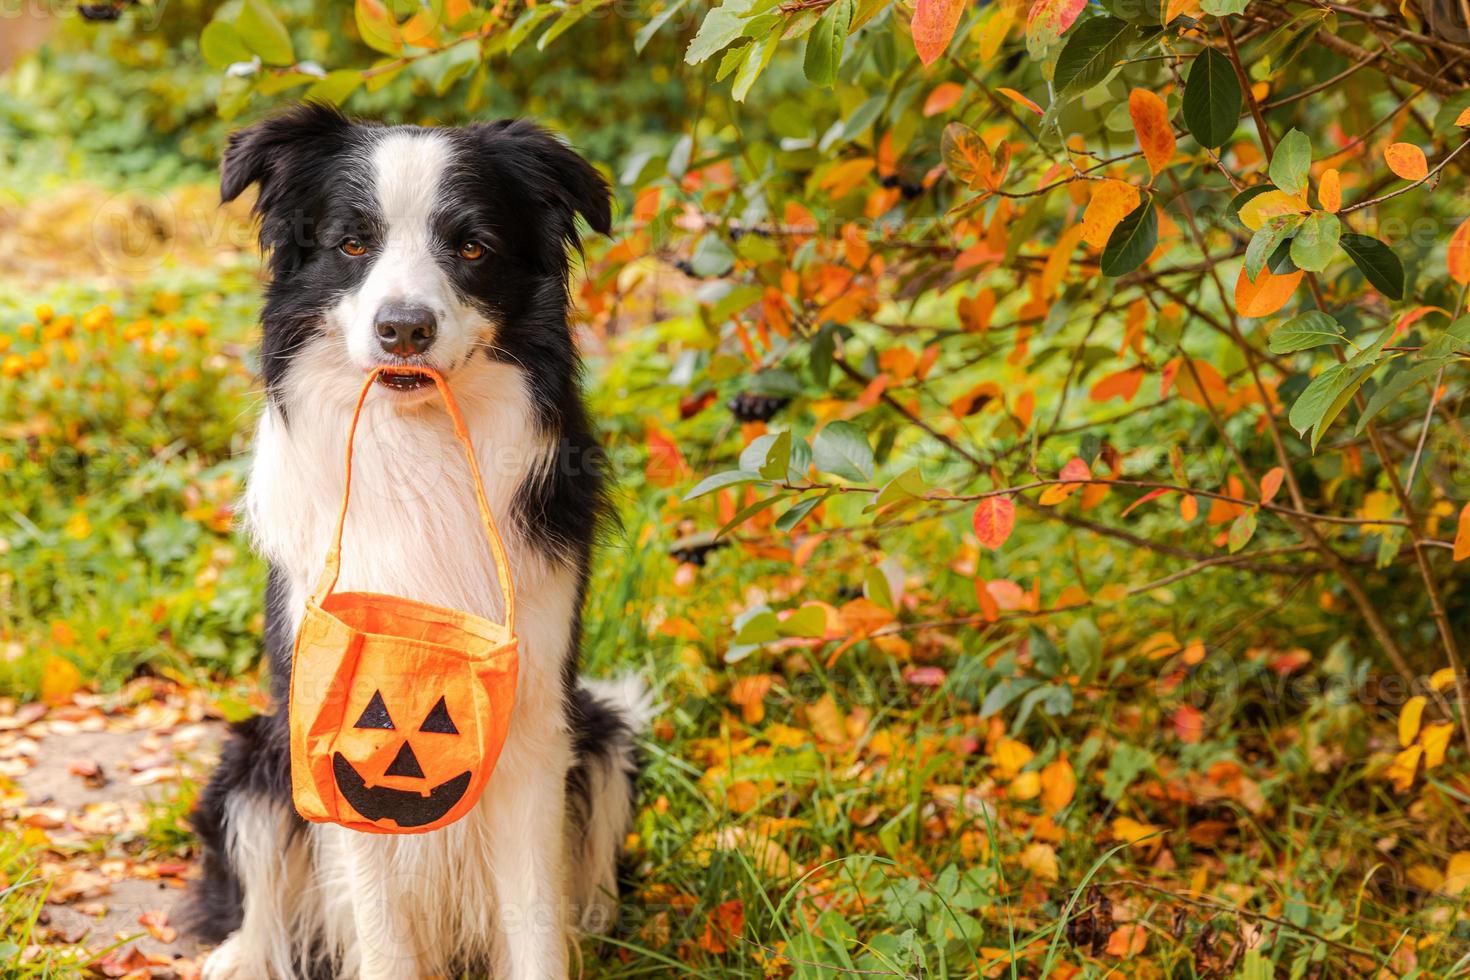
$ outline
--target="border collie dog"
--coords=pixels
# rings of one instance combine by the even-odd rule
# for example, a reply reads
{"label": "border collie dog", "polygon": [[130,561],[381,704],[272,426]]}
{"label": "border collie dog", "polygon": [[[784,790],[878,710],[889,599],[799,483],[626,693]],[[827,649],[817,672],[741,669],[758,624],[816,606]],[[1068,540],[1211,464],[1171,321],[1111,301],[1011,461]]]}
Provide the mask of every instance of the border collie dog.
{"label": "border collie dog", "polygon": [[[276,710],[235,725],[193,819],[204,848],[203,873],[191,909],[194,932],[219,945],[203,967],[207,980],[412,980],[433,975],[545,980],[566,977],[575,934],[608,925],[615,913],[619,850],[634,811],[635,733],[647,720],[647,697],[635,679],[600,684],[578,678],[579,619],[593,540],[604,512],[603,459],[580,397],[578,356],[568,323],[568,276],[578,214],[597,232],[610,232],[609,187],[585,159],[535,125],[513,120],[448,129],[363,124],[311,103],[233,134],[222,164],[222,198],[228,203],[254,183],[268,271],[261,354],[266,399],[245,499],[248,527],[268,563],[266,642]],[[346,438],[353,406],[368,371],[383,365],[428,365],[447,377],[468,424],[487,494],[510,553],[518,602],[520,672],[509,736],[478,806],[456,824],[418,835],[375,835],[301,820],[292,805],[286,705],[295,632],[322,567],[343,493]],[[369,394],[357,437],[339,589],[393,594],[503,620],[503,605],[460,445],[435,388],[421,374],[389,372]]]}

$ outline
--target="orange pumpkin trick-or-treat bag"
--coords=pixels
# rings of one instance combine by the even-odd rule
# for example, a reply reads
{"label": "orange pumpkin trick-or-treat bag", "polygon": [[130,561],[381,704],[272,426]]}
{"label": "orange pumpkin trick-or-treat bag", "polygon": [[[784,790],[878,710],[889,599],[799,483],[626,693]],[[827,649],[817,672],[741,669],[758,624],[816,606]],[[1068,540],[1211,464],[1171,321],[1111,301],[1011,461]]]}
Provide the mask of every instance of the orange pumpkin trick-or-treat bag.
{"label": "orange pumpkin trick-or-treat bag", "polygon": [[514,704],[518,667],[514,593],[507,555],[490,510],[465,423],[443,377],[425,369],[442,395],[469,463],[476,498],[504,596],[505,624],[396,596],[359,592],[333,592],[339,573],[343,529],[350,495],[353,441],[363,405],[381,369],[371,373],[358,400],[348,436],[343,502],[320,584],[308,601],[295,645],[289,703],[293,802],[303,818],[372,833],[418,833],[439,829],[463,817],[477,802],[502,750]]}

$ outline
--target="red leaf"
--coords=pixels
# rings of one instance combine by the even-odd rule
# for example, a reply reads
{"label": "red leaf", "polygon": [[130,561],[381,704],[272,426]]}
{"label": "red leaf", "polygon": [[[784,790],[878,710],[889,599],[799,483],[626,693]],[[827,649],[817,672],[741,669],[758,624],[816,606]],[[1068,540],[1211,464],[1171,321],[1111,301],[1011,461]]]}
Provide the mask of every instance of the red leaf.
{"label": "red leaf", "polygon": [[1004,543],[1012,532],[1015,521],[1015,506],[1008,498],[1001,496],[993,496],[981,500],[977,506],[973,518],[974,529],[981,545],[992,550],[998,550]]}
{"label": "red leaf", "polygon": [[1142,496],[1127,507],[1119,517],[1125,517],[1134,510],[1145,503],[1158,498],[1173,491],[1166,489],[1156,489]]}
{"label": "red leaf", "polygon": [[1073,457],[1060,469],[1059,478],[1070,482],[1074,481],[1078,482],[1087,481],[1092,478],[1092,474],[1086,462],[1079,457]]}
{"label": "red leaf", "polygon": [[918,0],[911,27],[916,50],[923,64],[927,66],[939,58],[947,48],[957,27],[967,0]]}

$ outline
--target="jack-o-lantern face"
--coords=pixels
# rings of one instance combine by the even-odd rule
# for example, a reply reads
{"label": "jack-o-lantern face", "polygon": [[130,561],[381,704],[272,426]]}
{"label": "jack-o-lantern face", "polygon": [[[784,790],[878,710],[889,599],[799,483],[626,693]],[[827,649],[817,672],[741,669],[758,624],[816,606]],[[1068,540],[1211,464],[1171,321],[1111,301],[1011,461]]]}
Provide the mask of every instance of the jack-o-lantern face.
{"label": "jack-o-lantern face", "polygon": [[[423,826],[442,819],[464,795],[472,777],[468,768],[436,784],[429,779],[413,747],[415,740],[431,762],[460,755],[447,740],[460,738],[444,696],[440,696],[412,735],[399,732],[380,692],[376,689],[351,730],[364,735],[355,739],[342,738],[343,743],[379,741],[377,749],[371,749],[364,768],[381,774],[371,783],[340,751],[333,754],[333,771],[337,786],[348,803],[367,820],[390,820],[404,828]],[[374,763],[391,753],[391,761],[380,769]]]}
{"label": "jack-o-lantern face", "polygon": [[444,692],[426,712],[413,710],[423,699],[411,681],[399,687],[398,704],[391,710],[380,689],[375,689],[352,726],[340,733],[332,760],[332,774],[343,797],[365,820],[390,820],[399,827],[421,827],[442,819],[465,795],[471,777],[464,752],[478,752],[478,746],[465,746]]}

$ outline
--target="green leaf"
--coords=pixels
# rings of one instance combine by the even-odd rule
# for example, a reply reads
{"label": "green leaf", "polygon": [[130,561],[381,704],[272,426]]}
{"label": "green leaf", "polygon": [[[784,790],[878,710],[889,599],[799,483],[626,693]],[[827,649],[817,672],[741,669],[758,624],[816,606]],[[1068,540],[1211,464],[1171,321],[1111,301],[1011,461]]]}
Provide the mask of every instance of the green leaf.
{"label": "green leaf", "polygon": [[1306,350],[1329,344],[1341,344],[1344,338],[1343,327],[1332,317],[1320,311],[1313,310],[1294,317],[1280,326],[1270,335],[1268,346],[1271,353],[1284,354]]}
{"label": "green leaf", "polygon": [[1254,535],[1257,525],[1257,508],[1252,507],[1239,515],[1232,523],[1227,536],[1228,549],[1231,554],[1237,553],[1246,546]]}
{"label": "green leaf", "polygon": [[787,430],[779,433],[772,441],[759,471],[762,477],[772,480],[781,480],[786,477],[790,462],[791,450],[791,432]]}
{"label": "green leaf", "polygon": [[1450,324],[1445,333],[1427,344],[1421,354],[1425,357],[1443,357],[1460,351],[1470,344],[1470,316],[1463,316]]}
{"label": "green leaf", "polygon": [[728,46],[742,35],[751,4],[744,2],[728,2],[709,11],[686,51],[685,58],[686,63],[692,65],[700,64]]}
{"label": "green leaf", "polygon": [[1341,231],[1341,223],[1337,216],[1328,212],[1318,211],[1312,213],[1306,220],[1292,242],[1291,259],[1301,269],[1311,272],[1320,272],[1329,265],[1338,248]]}
{"label": "green leaf", "polygon": [[819,504],[830,494],[824,493],[810,496],[800,500],[777,518],[774,524],[775,528],[783,532],[788,532],[792,530]]}
{"label": "green leaf", "polygon": [[1388,298],[1398,300],[1403,298],[1405,283],[1404,269],[1400,260],[1388,245],[1370,236],[1350,233],[1341,236],[1340,245],[1371,284]]}
{"label": "green leaf", "polygon": [[1331,403],[1314,428],[1310,442],[1311,449],[1315,451],[1322,437],[1378,366],[1374,361],[1356,368],[1351,360],[1345,367],[1348,373],[1347,380],[1336,393]]}
{"label": "green leaf", "polygon": [[856,481],[865,481],[871,479],[874,468],[874,456],[865,434],[858,426],[846,421],[835,421],[826,425],[817,435],[813,444],[813,456],[815,464],[820,471],[830,473]]}
{"label": "green leaf", "polygon": [[1201,0],[1201,11],[1216,17],[1242,14],[1251,0]]}
{"label": "green leaf", "polygon": [[815,85],[830,87],[835,83],[855,5],[854,0],[836,0],[826,10],[808,35],[803,66],[805,77]]}
{"label": "green leaf", "polygon": [[709,231],[698,241],[690,258],[690,267],[698,277],[717,277],[726,275],[733,269],[735,256],[718,232]]}
{"label": "green leaf", "polygon": [[748,46],[748,51],[735,76],[732,88],[732,97],[738,102],[743,102],[751,87],[770,62],[776,51],[781,39],[780,32],[772,31],[762,39]]}
{"label": "green leaf", "polygon": [[761,479],[761,474],[744,470],[731,470],[714,474],[702,480],[693,488],[684,495],[683,500],[690,501],[719,489],[730,486],[754,482]]}
{"label": "green leaf", "polygon": [[1183,100],[1183,111],[1186,128],[1199,144],[1212,149],[1223,145],[1233,134],[1237,127],[1243,102],[1243,94],[1234,68],[1228,57],[1207,46],[1196,59],[1189,72]]}
{"label": "green leaf", "polygon": [[1312,149],[1310,139],[1298,130],[1292,129],[1277,146],[1270,165],[1269,176],[1278,189],[1293,195],[1303,195],[1306,191],[1312,157]]}
{"label": "green leaf", "polygon": [[1341,387],[1347,385],[1349,369],[1345,364],[1333,364],[1324,370],[1308,384],[1291,408],[1288,418],[1291,425],[1301,434],[1316,425],[1324,416]]}
{"label": "green leaf", "polygon": [[341,105],[363,82],[362,73],[353,69],[340,69],[331,72],[311,86],[303,96],[304,100],[325,102],[335,105]]}
{"label": "green leaf", "polygon": [[1378,415],[1388,406],[1406,394],[1413,387],[1434,377],[1447,361],[1447,358],[1417,363],[1396,372],[1381,385],[1368,402],[1355,427],[1355,434],[1361,433],[1369,422]]}
{"label": "green leaf", "polygon": [[1110,16],[1100,16],[1081,22],[1073,28],[1058,57],[1053,82],[1056,91],[1062,96],[1080,93],[1104,80],[1140,36],[1138,30],[1124,21]]}
{"label": "green leaf", "polygon": [[232,25],[217,18],[209,23],[203,30],[200,37],[200,51],[207,64],[217,69],[223,69],[234,63],[250,61],[253,55]]}
{"label": "green leaf", "polygon": [[729,532],[757,514],[775,505],[784,499],[788,499],[788,495],[779,493],[748,505],[735,514],[716,534],[716,539],[722,538]]}
{"label": "green leaf", "polygon": [[1271,257],[1282,243],[1294,236],[1305,220],[1303,216],[1298,214],[1285,214],[1271,218],[1253,235],[1246,252],[1245,263],[1247,274],[1251,281],[1255,281]]}
{"label": "green leaf", "polygon": [[1144,264],[1157,246],[1158,232],[1158,216],[1150,195],[1132,212],[1121,221],[1114,230],[1102,254],[1101,269],[1104,275],[1116,278],[1128,274]]}
{"label": "green leaf", "polygon": [[293,64],[295,60],[292,42],[289,33],[273,11],[261,0],[244,0],[233,26],[241,42],[266,64],[281,66]]}

